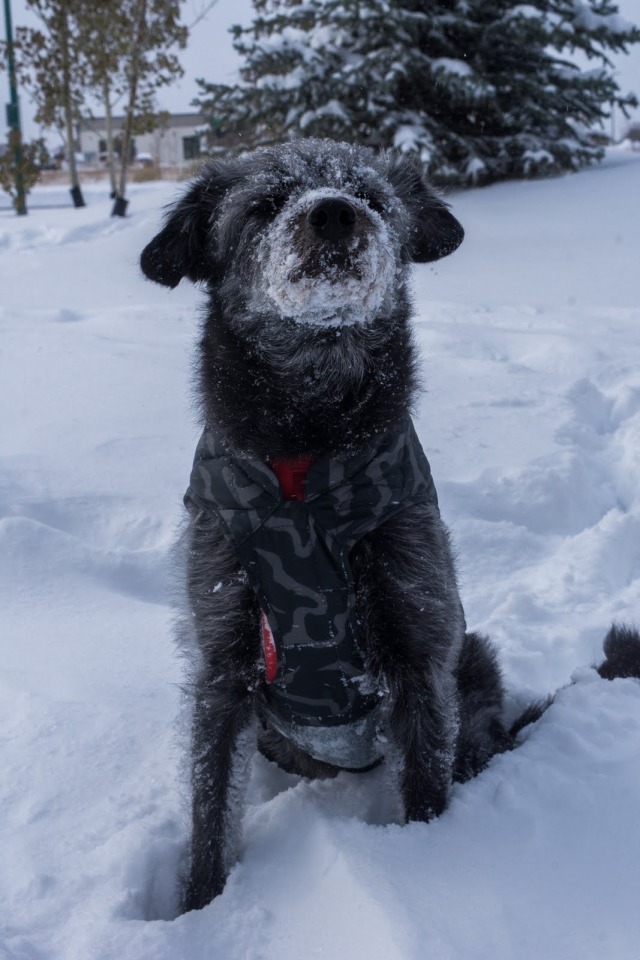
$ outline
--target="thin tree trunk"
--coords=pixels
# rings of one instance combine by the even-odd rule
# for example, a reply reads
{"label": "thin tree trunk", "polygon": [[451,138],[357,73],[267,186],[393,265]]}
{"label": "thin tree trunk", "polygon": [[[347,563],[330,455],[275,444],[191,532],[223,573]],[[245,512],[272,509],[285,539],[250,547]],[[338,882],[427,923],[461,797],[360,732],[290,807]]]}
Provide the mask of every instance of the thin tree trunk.
{"label": "thin tree trunk", "polygon": [[113,126],[112,109],[110,97],[110,85],[108,76],[105,76],[103,82],[103,96],[105,108],[106,128],[107,162],[109,173],[111,188],[111,196],[114,200],[117,195],[116,173],[114,149]]}
{"label": "thin tree trunk", "polygon": [[117,215],[124,215],[126,210],[125,194],[133,125],[139,78],[139,54],[144,48],[144,37],[146,26],[147,0],[139,0],[138,12],[131,50],[129,77],[129,95],[122,138],[122,149],[119,186],[113,213]]}
{"label": "thin tree trunk", "polygon": [[62,76],[67,154],[71,186],[71,194],[75,208],[85,206],[79,181],[75,151],[74,123],[71,82],[71,70],[69,50],[69,23],[67,11],[63,9],[62,14],[60,38],[62,61]]}

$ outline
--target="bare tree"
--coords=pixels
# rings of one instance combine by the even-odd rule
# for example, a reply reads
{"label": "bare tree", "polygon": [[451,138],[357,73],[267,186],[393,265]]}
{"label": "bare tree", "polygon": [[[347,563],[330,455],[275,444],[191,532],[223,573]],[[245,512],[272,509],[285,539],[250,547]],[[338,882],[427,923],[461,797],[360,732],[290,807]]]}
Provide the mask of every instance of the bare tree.
{"label": "bare tree", "polygon": [[128,47],[123,60],[123,73],[126,80],[126,105],[117,193],[113,210],[114,215],[125,215],[127,206],[126,193],[127,175],[131,157],[131,145],[134,134],[153,130],[157,124],[156,91],[181,76],[183,72],[176,55],[170,51],[172,47],[181,49],[186,46],[188,31],[180,22],[180,0],[127,0],[126,5],[129,12],[130,30]]}
{"label": "bare tree", "polygon": [[[82,118],[90,92],[103,103],[106,118],[107,150],[115,215],[125,215],[127,202],[125,195],[134,134],[153,130],[158,125],[157,90],[181,76],[183,72],[175,51],[186,47],[188,29],[180,21],[180,0],[27,0],[26,4],[42,21],[42,29],[18,27],[15,46],[18,71],[36,106],[35,120],[46,127],[57,127],[65,140],[74,205],[84,205],[76,162],[75,128]],[[117,172],[115,160],[113,112],[114,104],[123,96],[125,100],[125,117]]]}
{"label": "bare tree", "polygon": [[35,121],[46,127],[57,127],[64,139],[70,179],[72,199],[76,207],[84,206],[77,168],[75,130],[79,121],[84,100],[86,83],[86,60],[83,54],[77,23],[83,0],[26,0],[26,4],[42,21],[42,29],[18,27],[16,31],[16,56],[18,73],[36,106]]}
{"label": "bare tree", "polygon": [[123,72],[123,64],[131,42],[130,9],[119,0],[94,0],[91,4],[83,3],[78,25],[80,36],[80,41],[87,67],[87,80],[89,87],[103,107],[105,116],[107,159],[112,199],[117,196],[115,136],[113,118],[114,103],[124,95],[126,87],[126,79]]}

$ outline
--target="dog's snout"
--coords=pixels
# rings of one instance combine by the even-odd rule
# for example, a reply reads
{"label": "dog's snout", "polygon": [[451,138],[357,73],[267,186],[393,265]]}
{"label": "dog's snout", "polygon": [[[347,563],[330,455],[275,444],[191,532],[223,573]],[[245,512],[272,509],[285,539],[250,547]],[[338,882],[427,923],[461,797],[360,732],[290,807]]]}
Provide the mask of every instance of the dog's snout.
{"label": "dog's snout", "polygon": [[315,204],[307,215],[307,219],[317,236],[328,241],[335,242],[346,238],[352,234],[354,225],[356,221],[356,210],[349,202],[340,198],[324,198]]}

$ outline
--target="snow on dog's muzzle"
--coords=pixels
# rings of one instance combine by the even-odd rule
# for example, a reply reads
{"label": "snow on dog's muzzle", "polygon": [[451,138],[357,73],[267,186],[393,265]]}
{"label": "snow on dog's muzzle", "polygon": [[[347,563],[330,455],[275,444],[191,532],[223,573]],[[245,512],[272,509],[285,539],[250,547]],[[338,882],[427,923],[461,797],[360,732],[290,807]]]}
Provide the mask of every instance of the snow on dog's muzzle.
{"label": "snow on dog's muzzle", "polygon": [[304,323],[337,324],[366,322],[374,317],[382,305],[394,278],[396,266],[395,248],[386,223],[364,200],[332,189],[309,191],[285,208],[266,232],[258,252],[263,292],[283,315]]}

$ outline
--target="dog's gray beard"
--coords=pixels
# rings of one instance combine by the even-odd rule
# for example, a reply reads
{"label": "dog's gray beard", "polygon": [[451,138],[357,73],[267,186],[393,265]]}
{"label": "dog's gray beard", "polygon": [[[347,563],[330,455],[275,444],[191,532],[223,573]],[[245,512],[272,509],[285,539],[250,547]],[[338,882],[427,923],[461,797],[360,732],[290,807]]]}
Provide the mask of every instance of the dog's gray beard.
{"label": "dog's gray beard", "polygon": [[306,222],[309,209],[319,198],[343,197],[341,191],[322,189],[308,192],[270,225],[256,252],[257,265],[254,308],[259,309],[261,299],[282,315],[304,325],[337,326],[367,323],[378,314],[393,284],[396,270],[395,247],[390,230],[385,221],[362,200],[348,195],[349,204],[360,209],[360,230],[344,244],[344,249],[328,247],[311,241],[308,235]]}

